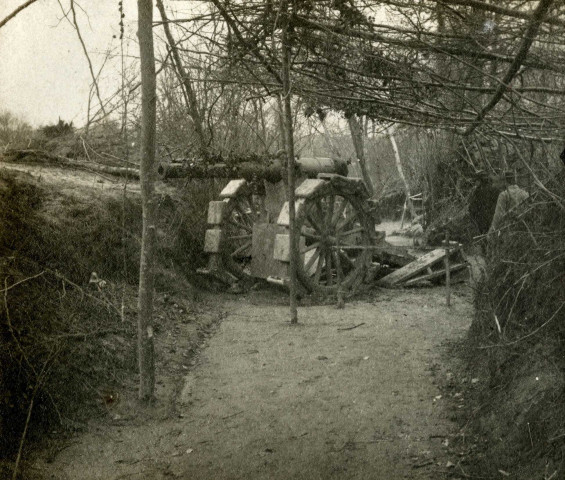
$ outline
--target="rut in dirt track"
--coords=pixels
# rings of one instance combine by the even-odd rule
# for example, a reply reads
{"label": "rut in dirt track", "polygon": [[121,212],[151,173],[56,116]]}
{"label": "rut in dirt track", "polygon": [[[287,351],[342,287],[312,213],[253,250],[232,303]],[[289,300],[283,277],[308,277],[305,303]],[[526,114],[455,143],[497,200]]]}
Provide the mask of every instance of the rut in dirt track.
{"label": "rut in dirt track", "polygon": [[330,306],[300,307],[298,327],[288,325],[288,310],[283,297],[271,292],[257,292],[245,297],[234,297],[224,305],[227,316],[199,355],[197,364],[187,377],[178,405],[179,418],[137,425],[108,426],[82,436],[78,442],[60,454],[54,464],[47,468],[59,478],[106,479],[130,478],[251,479],[431,479],[448,478],[447,462],[457,462],[441,444],[457,428],[448,419],[440,393],[434,382],[432,367],[440,361],[443,342],[460,338],[469,326],[472,312],[469,295],[463,289],[454,295],[451,308],[446,308],[442,288],[414,291],[379,291],[374,294],[374,299],[349,303],[343,311]]}

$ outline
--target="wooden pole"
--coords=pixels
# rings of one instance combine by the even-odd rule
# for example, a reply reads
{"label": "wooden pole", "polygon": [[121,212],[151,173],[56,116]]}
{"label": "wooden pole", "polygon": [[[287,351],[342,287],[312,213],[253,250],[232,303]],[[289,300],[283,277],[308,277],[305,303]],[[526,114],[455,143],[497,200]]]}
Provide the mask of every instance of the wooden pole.
{"label": "wooden pole", "polygon": [[[288,34],[288,18],[286,18],[283,24],[281,41],[282,45],[282,101],[284,110],[283,116],[285,144],[285,148],[287,155],[287,179],[289,214],[290,256],[289,277],[290,277],[289,288],[290,323],[294,324],[298,323],[297,305],[297,264],[299,256],[295,222],[295,179],[294,174],[295,166],[293,132],[291,101],[290,68],[290,52]],[[287,11],[287,1],[281,3],[282,12],[286,17]]]}
{"label": "wooden pole", "polygon": [[345,305],[344,300],[344,293],[342,289],[342,280],[341,262],[340,255],[339,236],[336,240],[336,245],[335,249],[336,261],[337,283],[337,301],[336,308],[343,309]]}
{"label": "wooden pole", "polygon": [[445,237],[445,249],[446,253],[444,261],[446,276],[446,303],[448,307],[452,305],[450,299],[451,295],[450,288],[450,258],[449,260],[450,252],[450,247],[449,234],[450,233],[446,232]]}
{"label": "wooden pole", "polygon": [[139,398],[142,402],[151,402],[154,396],[155,376],[155,366],[153,321],[154,257],[156,237],[156,204],[154,192],[154,187],[156,175],[155,154],[156,114],[156,81],[152,27],[153,19],[153,6],[151,0],[138,0],[138,34],[140,49],[141,79],[142,89],[140,152],[141,159],[140,168],[141,197],[143,218],[138,305],[138,362],[140,375]]}

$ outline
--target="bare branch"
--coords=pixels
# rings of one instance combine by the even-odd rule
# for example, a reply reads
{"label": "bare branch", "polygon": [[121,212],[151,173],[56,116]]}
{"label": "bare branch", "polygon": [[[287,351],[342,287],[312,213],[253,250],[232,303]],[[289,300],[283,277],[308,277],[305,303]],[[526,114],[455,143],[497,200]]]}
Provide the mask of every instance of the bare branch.
{"label": "bare branch", "polygon": [[157,0],[156,4],[161,16],[163,23],[162,23],[171,52],[175,69],[184,89],[188,110],[193,122],[195,132],[198,137],[201,149],[205,148],[206,143],[202,125],[203,123],[202,116],[199,110],[196,95],[192,86],[190,78],[181,61],[178,50],[170,29],[165,9],[162,0]]}
{"label": "bare branch", "polygon": [[37,1],[38,0],[28,0],[28,1],[18,7],[11,13],[2,20],[0,22],[0,28],[2,27],[9,21],[13,18],[20,12],[29,6]]}
{"label": "bare branch", "polygon": [[[478,10],[487,11],[505,16],[530,20],[532,19],[532,15],[527,12],[521,11],[517,9],[512,10],[498,5],[476,0],[433,0],[444,5],[455,5],[468,6]],[[554,17],[547,17],[541,22],[553,25],[565,26],[565,21]]]}
{"label": "bare branch", "polygon": [[87,60],[90,72],[96,92],[99,103],[104,117],[106,116],[104,105],[100,93],[96,74],[95,73],[87,50],[78,25],[74,3],[75,0],[70,0],[70,6],[72,14],[73,24],[82,47],[84,53]]}
{"label": "bare branch", "polygon": [[491,100],[481,111],[477,116],[473,124],[468,127],[463,135],[470,135],[490,111],[494,108],[504,95],[510,83],[522,65],[535,38],[539,29],[542,20],[547,13],[554,0],[540,0],[538,5],[527,28],[518,51],[513,62],[509,67],[498,88]]}

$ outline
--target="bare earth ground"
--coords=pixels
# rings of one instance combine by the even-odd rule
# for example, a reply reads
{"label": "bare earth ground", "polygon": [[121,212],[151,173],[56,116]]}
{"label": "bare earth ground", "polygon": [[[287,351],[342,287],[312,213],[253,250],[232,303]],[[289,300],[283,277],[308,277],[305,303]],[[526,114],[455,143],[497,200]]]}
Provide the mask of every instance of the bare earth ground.
{"label": "bare earth ground", "polygon": [[300,325],[289,326],[285,294],[269,289],[238,296],[218,295],[210,299],[226,312],[223,321],[193,360],[177,396],[174,412],[164,416],[143,412],[117,417],[91,423],[87,431],[72,437],[53,460],[40,455],[33,468],[47,478],[68,479],[148,479],[171,478],[210,479],[434,479],[459,477],[457,452],[446,448],[456,430],[433,374],[441,362],[445,372],[445,342],[460,339],[470,324],[472,313],[471,297],[467,287],[460,286],[452,297],[452,308],[445,307],[444,288],[409,290],[375,290],[341,310],[329,306],[304,306],[299,309]]}
{"label": "bare earth ground", "polygon": [[[450,441],[457,433],[456,425],[449,420],[454,401],[437,387],[451,367],[444,344],[461,338],[471,323],[472,311],[470,288],[459,285],[452,297],[452,308],[446,308],[444,287],[407,290],[374,290],[338,311],[333,305],[303,306],[299,309],[300,325],[289,326],[286,294],[273,290],[255,291],[245,295],[207,294],[199,308],[223,319],[193,357],[195,334],[189,327],[159,333],[157,405],[144,411],[131,398],[135,390],[120,392],[121,401],[108,408],[108,416],[93,419],[85,430],[62,440],[55,433],[53,443],[36,455],[28,472],[43,478],[68,479],[153,479],[168,478],[213,479],[436,479],[465,477],[459,466],[460,454]],[[24,171],[76,194],[98,189],[119,194],[124,187],[122,182],[91,173],[3,164],[2,168]],[[388,236],[390,243],[412,245],[412,239]],[[379,226],[388,233],[399,228],[393,223]],[[127,189],[135,192],[139,187],[133,182]]]}

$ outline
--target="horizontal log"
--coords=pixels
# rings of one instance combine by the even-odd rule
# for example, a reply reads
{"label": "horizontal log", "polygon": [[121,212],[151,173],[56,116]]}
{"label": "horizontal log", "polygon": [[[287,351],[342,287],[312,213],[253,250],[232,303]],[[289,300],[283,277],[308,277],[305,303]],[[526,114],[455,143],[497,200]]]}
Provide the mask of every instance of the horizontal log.
{"label": "horizontal log", "polygon": [[7,162],[36,163],[48,164],[56,166],[70,167],[100,173],[105,173],[117,176],[122,176],[135,179],[139,179],[139,169],[137,168],[112,166],[90,161],[81,161],[54,154],[43,150],[33,149],[23,149],[21,150],[9,150],[0,155],[0,159]]}

